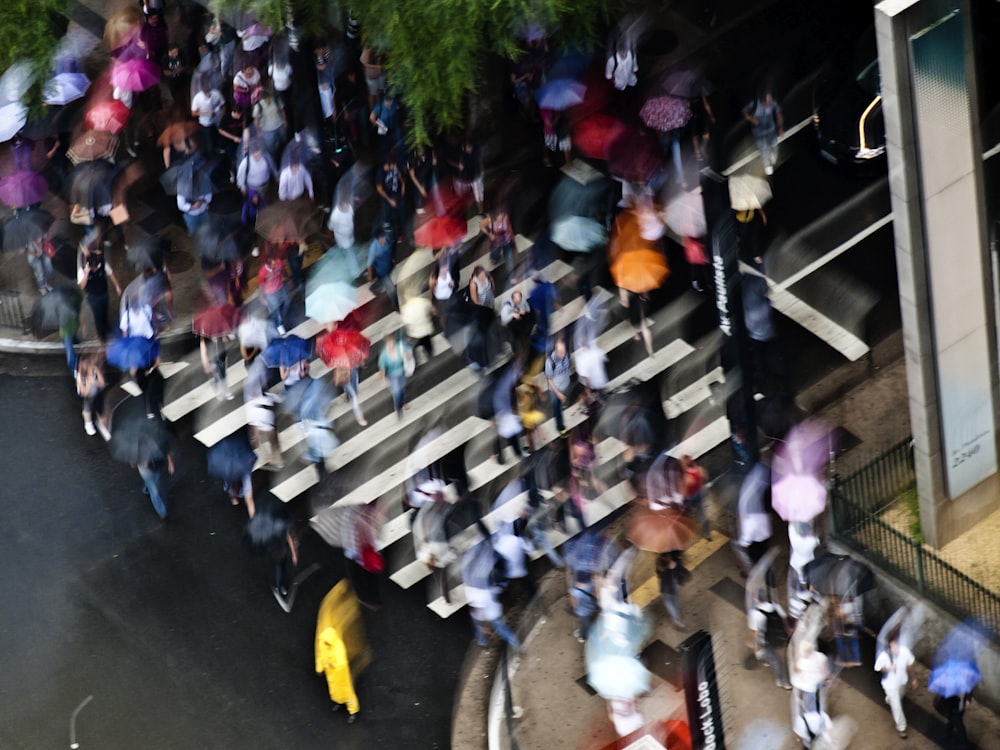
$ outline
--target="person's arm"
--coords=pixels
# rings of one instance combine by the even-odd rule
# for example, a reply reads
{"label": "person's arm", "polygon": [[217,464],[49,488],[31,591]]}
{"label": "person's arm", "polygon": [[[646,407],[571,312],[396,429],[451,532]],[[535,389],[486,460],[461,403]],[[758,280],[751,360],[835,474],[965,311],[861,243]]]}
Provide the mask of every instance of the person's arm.
{"label": "person's arm", "polygon": [[479,299],[478,288],[476,284],[474,279],[472,279],[469,284],[470,294],[470,298],[473,303],[479,305]]}
{"label": "person's arm", "polygon": [[106,275],[112,282],[118,296],[120,297],[122,293],[122,288],[109,261],[105,258]]}
{"label": "person's arm", "polygon": [[492,230],[492,220],[490,216],[486,216],[480,223],[479,228],[482,233],[486,234],[488,238],[492,241],[494,237]]}
{"label": "person's arm", "polygon": [[776,105],[775,112],[774,116],[777,129],[777,133],[779,137],[783,135],[784,131],[784,127],[783,116],[781,108]]}
{"label": "person's arm", "polygon": [[381,183],[376,186],[376,192],[391,206],[395,208],[397,204],[395,200],[389,196],[385,190],[383,185]]}
{"label": "person's arm", "polygon": [[710,122],[714,124],[716,121],[715,117],[708,100],[707,96],[702,95],[702,103]]}
{"label": "person's arm", "polygon": [[753,104],[745,106],[741,112],[742,117],[754,127],[756,127],[759,125],[759,121],[753,116],[753,112],[755,108]]}
{"label": "person's arm", "polygon": [[298,555],[296,542],[290,531],[287,534],[287,542],[290,552],[292,565],[298,567]]}
{"label": "person's arm", "polygon": [[172,452],[167,454],[167,465],[169,474],[173,475],[175,471],[175,464],[174,464]]}
{"label": "person's arm", "polygon": [[314,200],[314,192],[313,183],[310,175],[308,171],[303,167],[303,179],[305,186],[307,194],[308,193],[310,200]]}
{"label": "person's arm", "polygon": [[426,199],[428,196],[427,191],[418,178],[413,167],[409,165],[408,169],[408,173],[411,180],[414,184],[421,196]]}
{"label": "person's arm", "polygon": [[279,181],[278,194],[279,200],[288,200],[289,190],[289,184],[290,172],[287,170],[282,170],[279,177]]}

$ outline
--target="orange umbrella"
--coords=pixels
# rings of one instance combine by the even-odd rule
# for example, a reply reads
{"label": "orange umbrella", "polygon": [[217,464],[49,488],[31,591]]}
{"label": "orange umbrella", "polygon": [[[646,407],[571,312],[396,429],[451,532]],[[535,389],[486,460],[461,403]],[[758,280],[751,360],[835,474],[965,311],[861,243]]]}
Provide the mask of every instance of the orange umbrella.
{"label": "orange umbrella", "polygon": [[640,294],[646,293],[661,286],[669,275],[670,271],[667,261],[663,254],[656,250],[643,248],[621,252],[610,265],[611,274],[617,286],[623,289]]}
{"label": "orange umbrella", "polygon": [[684,549],[696,538],[696,531],[689,518],[677,509],[653,510],[646,505],[632,513],[628,528],[628,539],[640,549],[657,553],[661,553]]}

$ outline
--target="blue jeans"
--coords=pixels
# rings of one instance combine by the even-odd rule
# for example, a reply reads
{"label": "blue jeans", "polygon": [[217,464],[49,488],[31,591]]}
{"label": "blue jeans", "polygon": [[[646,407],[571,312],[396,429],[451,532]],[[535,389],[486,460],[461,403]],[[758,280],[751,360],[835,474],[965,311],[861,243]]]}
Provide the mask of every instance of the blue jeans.
{"label": "blue jeans", "polygon": [[33,272],[37,287],[41,291],[49,286],[49,281],[52,271],[52,263],[50,258],[43,253],[36,255],[27,254],[27,260]]}
{"label": "blue jeans", "polygon": [[145,465],[140,464],[137,468],[143,480],[153,506],[158,516],[162,519],[166,519],[167,515],[167,508],[159,487],[160,475],[161,471]]}
{"label": "blue jeans", "polygon": [[552,404],[552,410],[556,425],[557,430],[561,433],[565,431],[565,424],[563,414],[563,403],[550,388],[550,396]]}
{"label": "blue jeans", "polygon": [[67,365],[71,373],[75,373],[76,372],[78,360],[74,345],[74,336],[68,336],[63,338],[63,344],[66,356]]}
{"label": "blue jeans", "polygon": [[185,224],[188,230],[189,235],[193,236],[199,227],[204,224],[208,217],[208,211],[193,215],[186,212],[182,212],[182,216]]}
{"label": "blue jeans", "polygon": [[763,165],[773,167],[776,165],[778,148],[777,133],[773,131],[763,135],[755,136],[755,140]]}
{"label": "blue jeans", "polygon": [[360,379],[359,368],[351,368],[350,375],[348,381],[344,386],[344,390],[350,402],[355,418],[359,421],[365,419],[360,405],[358,392]]}
{"label": "blue jeans", "polygon": [[283,327],[283,321],[289,302],[287,291],[282,287],[276,292],[263,294],[264,301],[269,311],[272,320],[276,326]]}
{"label": "blue jeans", "polygon": [[390,392],[391,392],[394,407],[397,414],[402,414],[405,397],[406,378],[405,374],[388,376]]}
{"label": "blue jeans", "polygon": [[501,617],[490,621],[480,621],[473,617],[473,623],[477,644],[481,646],[487,646],[487,633],[483,625],[488,625],[490,629],[518,651],[522,650],[522,645],[517,637],[508,627]]}

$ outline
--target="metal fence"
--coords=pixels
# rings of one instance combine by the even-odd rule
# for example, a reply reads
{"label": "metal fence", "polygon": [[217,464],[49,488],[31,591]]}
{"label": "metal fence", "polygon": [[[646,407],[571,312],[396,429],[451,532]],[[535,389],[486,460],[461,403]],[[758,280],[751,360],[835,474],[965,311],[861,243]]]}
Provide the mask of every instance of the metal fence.
{"label": "metal fence", "polygon": [[834,476],[834,484],[842,493],[871,512],[878,513],[891,503],[904,491],[915,484],[915,471],[912,444],[912,438],[908,437],[892,446],[850,473],[846,477]]}
{"label": "metal fence", "polygon": [[[915,541],[881,519],[876,509],[884,508],[886,500],[871,502],[879,490],[890,487],[901,474],[900,444],[887,451],[887,467],[877,467],[877,458],[844,481],[835,478],[829,494],[829,508],[833,534],[840,540],[892,574],[926,598],[960,619],[972,616],[986,624],[996,632],[1000,631],[1000,595],[986,588],[942,559],[926,546]],[[857,491],[861,488],[869,488],[876,492],[872,497],[861,497],[860,501],[848,493],[847,486]]]}
{"label": "metal fence", "polygon": [[8,290],[0,290],[0,327],[14,328],[20,331],[26,330],[25,323],[25,319],[18,291]]}

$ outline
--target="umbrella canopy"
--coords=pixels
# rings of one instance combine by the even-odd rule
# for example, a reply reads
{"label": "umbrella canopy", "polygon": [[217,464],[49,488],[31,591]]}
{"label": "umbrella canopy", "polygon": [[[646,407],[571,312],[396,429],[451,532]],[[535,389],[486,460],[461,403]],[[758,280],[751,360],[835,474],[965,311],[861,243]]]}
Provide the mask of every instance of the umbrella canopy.
{"label": "umbrella canopy", "polygon": [[165,260],[163,243],[158,236],[148,236],[134,243],[130,244],[127,249],[127,259],[132,266],[139,270],[161,267]]}
{"label": "umbrella canopy", "polygon": [[[214,188],[211,175],[217,164],[217,159],[206,159],[197,153],[183,160],[178,166],[176,174],[176,193],[183,196],[192,202],[213,192]],[[235,231],[235,221],[232,225]]]}
{"label": "umbrella canopy", "polygon": [[684,127],[691,118],[693,114],[687,99],[667,94],[647,100],[643,105],[640,111],[640,117],[647,126],[656,130],[666,132]]}
{"label": "umbrella canopy", "polygon": [[208,449],[207,454],[208,473],[225,481],[237,481],[253,471],[257,458],[246,434],[241,431],[226,437]]}
{"label": "umbrella canopy", "polygon": [[971,693],[973,689],[982,679],[980,671],[974,662],[959,660],[949,660],[931,670],[929,678],[928,690],[944,697],[953,697]]}
{"label": "umbrella canopy", "polygon": [[0,179],[0,200],[12,208],[22,208],[41,202],[47,193],[48,187],[46,180],[42,175],[28,171],[19,171]]}
{"label": "umbrella canopy", "polygon": [[145,91],[158,83],[160,79],[161,70],[159,66],[149,60],[141,59],[131,59],[126,61],[117,63],[112,66],[110,76],[110,81],[112,85],[124,91],[135,92]]}
{"label": "umbrella canopy", "polygon": [[[495,584],[496,554],[491,542],[487,540],[482,540],[470,548],[464,553],[461,566],[461,577],[464,585],[481,589],[491,589]],[[435,504],[431,504],[440,507],[448,507]]]}
{"label": "umbrella canopy", "polygon": [[662,80],[661,88],[665,93],[686,99],[692,99],[710,95],[714,90],[713,84],[709,81],[697,70],[682,69],[669,72]]}
{"label": "umbrella canopy", "polygon": [[121,102],[117,100],[108,100],[99,103],[90,109],[83,118],[85,126],[94,130],[104,130],[116,135],[121,133],[131,114],[131,110]]}
{"label": "umbrella canopy", "polygon": [[315,273],[307,280],[305,306],[305,315],[321,323],[326,323],[343,320],[357,305],[357,289],[350,283],[339,279],[325,280],[321,277],[317,279]]}
{"label": "umbrella canopy", "polygon": [[572,140],[574,148],[586,157],[603,160],[607,159],[609,146],[617,137],[625,133],[627,129],[618,119],[608,115],[599,113],[590,116],[572,125]]}
{"label": "umbrella canopy", "polygon": [[317,532],[329,545],[349,550],[357,550],[360,542],[373,541],[385,513],[384,507],[378,503],[365,504],[333,505],[319,511],[313,518],[310,523]]}
{"label": "umbrella canopy", "polygon": [[244,530],[244,540],[252,552],[261,555],[281,555],[288,544],[287,537],[291,527],[291,521],[285,504],[279,501],[268,498],[265,502],[257,504],[254,516],[248,520]]}
{"label": "umbrella canopy", "polygon": [[111,439],[108,444],[112,457],[121,462],[131,465],[140,465],[155,462],[164,462],[171,451],[174,441],[174,436],[168,424],[159,417],[147,418],[144,398],[129,397],[116,406],[111,419]]}
{"label": "umbrella canopy", "polygon": [[197,335],[207,338],[217,338],[234,333],[239,325],[240,315],[240,309],[234,305],[226,303],[210,306],[194,315],[192,323],[193,332]]}
{"label": "umbrella canopy", "polygon": [[270,317],[259,315],[246,315],[239,324],[237,334],[241,345],[249,349],[253,348],[263,351],[273,340],[279,336],[276,326]]}
{"label": "umbrella canopy", "polygon": [[566,216],[556,221],[552,227],[551,240],[565,250],[576,252],[587,252],[604,244],[607,240],[607,235],[603,226],[593,219],[579,216]]}
{"label": "umbrella canopy", "polygon": [[95,209],[106,206],[110,206],[112,202],[112,186],[116,176],[115,166],[103,159],[83,162],[74,168],[70,175],[70,199],[72,203],[79,204],[87,208]]}
{"label": "umbrella canopy", "polygon": [[316,341],[316,353],[331,369],[342,368],[357,368],[366,361],[369,355],[371,342],[358,331],[350,330],[334,330],[320,335]]}
{"label": "umbrella canopy", "polygon": [[656,250],[644,249],[625,251],[618,255],[612,263],[610,269],[612,277],[618,287],[640,294],[648,292],[659,287],[669,275],[670,270],[664,255]]}
{"label": "umbrella canopy", "polygon": [[310,342],[295,335],[290,335],[280,338],[275,338],[262,352],[261,356],[269,367],[289,367],[310,357],[311,353]]}
{"label": "umbrella canopy", "polygon": [[677,509],[652,510],[647,506],[642,506],[632,513],[628,528],[628,539],[640,549],[660,553],[685,549],[696,538],[696,532],[689,518]]}
{"label": "umbrella canopy", "polygon": [[647,133],[625,130],[612,140],[607,150],[608,171],[614,176],[629,182],[646,182],[661,165],[660,149],[655,139]]}
{"label": "umbrella canopy", "polygon": [[37,208],[17,212],[3,224],[3,250],[22,250],[32,243],[41,240],[48,231],[54,221],[54,217],[48,212]]}
{"label": "umbrella canopy", "polygon": [[305,198],[300,198],[292,201],[280,201],[266,206],[258,213],[255,228],[256,232],[270,242],[299,242],[320,229],[319,211],[313,202]]}
{"label": "umbrella canopy", "polygon": [[743,211],[762,208],[772,197],[772,192],[769,184],[765,179],[748,174],[739,174],[730,177],[728,181],[731,208],[736,211]]}
{"label": "umbrella canopy", "polygon": [[807,563],[804,569],[805,578],[813,588],[822,594],[841,597],[852,597],[873,590],[875,586],[875,577],[871,568],[851,557],[826,554]]}
{"label": "umbrella canopy", "polygon": [[465,238],[468,230],[466,223],[455,217],[446,215],[444,216],[434,216],[426,221],[414,230],[414,238],[417,246],[424,248],[437,248],[448,247]]}
{"label": "umbrella canopy", "polygon": [[114,160],[119,142],[117,137],[105,130],[90,130],[80,135],[73,143],[67,152],[67,156],[74,165],[99,159]]}
{"label": "umbrella canopy", "polygon": [[822,513],[826,509],[827,493],[826,486],[812,474],[801,475],[789,475],[775,481],[772,487],[772,506],[779,516],[787,522],[803,522],[810,521]]}
{"label": "umbrella canopy", "polygon": [[182,120],[182,121],[171,123],[162,131],[157,140],[157,145],[161,147],[173,146],[184,151],[188,141],[200,131],[201,127],[197,121],[193,120]]}
{"label": "umbrella canopy", "polygon": [[667,225],[677,234],[683,237],[701,238],[707,234],[707,226],[702,195],[700,189],[695,191],[685,191],[673,198],[667,206],[664,217]]}
{"label": "umbrella canopy", "polygon": [[637,657],[646,633],[646,626],[640,615],[627,609],[623,611],[603,611],[590,629],[584,651],[588,684],[605,699],[632,699],[650,689],[651,676]]}
{"label": "umbrella canopy", "polygon": [[0,105],[0,142],[7,141],[11,139],[24,128],[27,121],[27,110],[18,100]]}
{"label": "umbrella canopy", "polygon": [[608,569],[618,554],[618,550],[607,535],[598,532],[586,531],[569,544],[569,549],[564,558],[567,566],[574,571],[590,573],[599,573]]}
{"label": "umbrella canopy", "polygon": [[196,231],[192,238],[192,245],[203,261],[219,263],[227,261],[239,261],[245,253],[243,249],[247,243],[247,229],[237,221],[210,217],[209,221],[202,224]]}
{"label": "umbrella canopy", "polygon": [[7,68],[0,77],[0,101],[8,102],[21,100],[36,80],[36,75],[30,62],[18,61]]}
{"label": "umbrella canopy", "polygon": [[46,83],[44,94],[44,102],[49,105],[58,106],[65,105],[83,97],[90,85],[90,81],[84,73],[72,72],[64,72],[56,75]]}
{"label": "umbrella canopy", "polygon": [[126,336],[112,341],[107,348],[107,361],[121,370],[127,371],[150,366],[160,355],[160,343],[158,339],[150,337],[134,336]]}
{"label": "umbrella canopy", "polygon": [[534,94],[540,108],[557,111],[562,111],[582,103],[586,93],[586,87],[583,83],[570,79],[554,79],[541,86]]}
{"label": "umbrella canopy", "polygon": [[78,319],[83,299],[83,292],[77,286],[59,286],[48,293],[37,298],[33,304],[31,320],[33,334],[39,339],[63,326],[73,325]]}
{"label": "umbrella canopy", "polygon": [[877,636],[875,654],[877,659],[880,653],[889,651],[889,642],[895,635],[900,645],[912,651],[919,637],[924,622],[928,613],[926,606],[921,602],[914,602],[898,609],[884,622]]}

